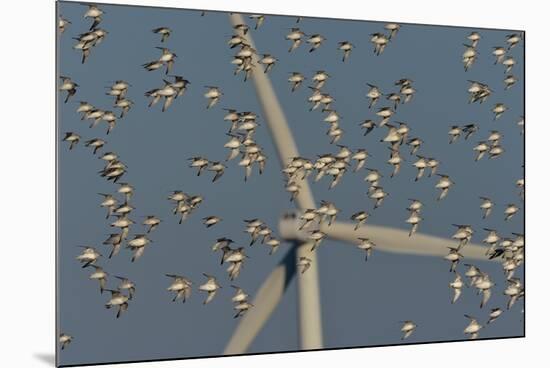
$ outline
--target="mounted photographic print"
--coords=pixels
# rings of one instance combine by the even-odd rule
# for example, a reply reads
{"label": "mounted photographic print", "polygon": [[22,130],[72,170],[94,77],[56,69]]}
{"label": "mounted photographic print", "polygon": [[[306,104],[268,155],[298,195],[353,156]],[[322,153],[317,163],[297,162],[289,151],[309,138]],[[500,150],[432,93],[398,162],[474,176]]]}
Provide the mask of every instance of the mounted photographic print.
{"label": "mounted photographic print", "polygon": [[85,3],[57,2],[57,133],[57,366],[177,359],[518,337],[524,337],[524,31],[413,24],[392,21],[382,22]]}

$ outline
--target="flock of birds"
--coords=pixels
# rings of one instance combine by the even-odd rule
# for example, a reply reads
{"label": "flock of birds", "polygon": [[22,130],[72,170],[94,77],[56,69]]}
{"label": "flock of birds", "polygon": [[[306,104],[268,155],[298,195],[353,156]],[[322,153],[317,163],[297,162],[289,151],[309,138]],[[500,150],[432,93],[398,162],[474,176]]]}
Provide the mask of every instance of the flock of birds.
{"label": "flock of birds", "polygon": [[[337,152],[320,154],[316,158],[292,157],[282,171],[291,202],[299,195],[302,181],[313,175],[313,181],[318,182],[327,176],[330,190],[338,185],[346,173],[366,170],[367,194],[377,210],[388,195],[382,185],[384,176],[379,169],[364,167],[370,156],[366,149],[353,150],[339,143],[345,131],[340,127],[340,116],[334,108],[334,98],[322,89],[332,76],[327,71],[319,70],[311,77],[311,94],[307,99],[310,112],[319,109],[325,114],[323,121],[329,124],[328,135]],[[417,158],[413,164],[417,171],[415,183],[426,177],[438,177],[434,187],[438,192],[437,200],[443,200],[455,184],[450,175],[437,173],[441,161],[428,154],[420,154],[424,140],[411,134],[411,128],[404,122],[391,121],[400,105],[412,102],[416,91],[412,79],[402,78],[395,82],[395,91],[383,91],[376,85],[367,82],[366,97],[369,111],[386,102],[374,112],[377,121],[368,119],[358,124],[366,136],[376,128],[388,129],[381,143],[388,145],[390,153],[387,163],[391,168],[390,178],[398,175],[406,153]],[[102,193],[99,205],[105,209],[113,231],[102,244],[110,247],[109,259],[118,255],[123,245],[132,252],[131,262],[137,261],[151,242],[150,236],[163,222],[159,216],[148,214],[141,223],[142,229],[130,235],[131,229],[137,224],[129,217],[135,209],[131,203],[135,187],[121,180],[127,172],[127,166],[114,151],[98,153],[108,144],[102,137],[95,137],[84,142],[94,155],[99,154],[104,166],[99,172],[100,176],[118,185],[114,193]],[[255,165],[260,175],[264,172],[268,158],[255,138],[259,117],[255,112],[226,108],[223,119],[228,125],[227,157],[214,160],[201,156],[189,157],[189,166],[198,176],[211,171],[213,183],[221,179],[230,162],[238,158],[238,166],[244,168],[244,181],[249,181]],[[471,225],[455,224],[455,232],[450,236],[458,242],[446,256],[453,278],[449,284],[452,304],[457,302],[465,286],[472,286],[481,296],[480,308],[488,304],[494,284],[489,274],[474,265],[468,265],[463,277],[456,268],[462,258],[461,249],[467,246],[475,230]],[[524,236],[518,232],[507,238],[493,229],[486,228],[487,259],[500,259],[508,283],[503,291],[509,298],[506,310],[525,294],[521,280],[514,277],[514,271],[523,263]],[[82,246],[82,251],[76,258],[84,268],[92,268],[89,278],[98,282],[100,293],[109,292],[110,296],[104,307],[117,310],[116,319],[127,310],[136,292],[136,285],[128,277],[112,275],[118,282],[116,286],[107,287],[111,275],[99,263],[103,254],[92,246]],[[162,112],[166,111],[178,97],[182,97],[191,83],[182,76],[171,74],[178,57],[170,48],[163,46],[159,57],[141,65],[146,72],[164,71],[163,86],[145,92],[150,108],[162,100]],[[130,111],[134,102],[127,97],[131,84],[123,79],[112,82],[106,94],[114,98],[112,108],[99,108],[85,101],[80,101],[75,111],[94,128],[101,122],[107,123],[107,136]],[[260,72],[269,73],[279,60],[269,53],[260,54],[251,46],[246,37],[251,28],[246,24],[238,24],[228,42],[228,48],[237,50],[231,62],[235,75],[243,73],[246,82],[254,69],[260,67]],[[319,207],[307,209],[300,214],[300,229],[308,232],[314,252],[328,235],[320,230],[320,224],[331,225],[341,211],[333,202],[321,201]],[[102,42],[109,33],[99,27],[106,12],[96,5],[88,5],[83,17],[92,20],[90,29],[76,37],[75,50],[82,52],[82,63],[89,61],[91,50]],[[230,282],[237,279],[248,256],[244,247],[234,247],[232,238],[220,237],[212,247],[212,251],[221,253],[221,264],[228,264],[227,272]],[[269,247],[269,254],[274,254],[282,242],[265,222],[257,218],[245,220],[244,230],[250,237],[250,247],[258,242]],[[204,199],[200,194],[191,194],[176,189],[166,198],[174,205],[172,213],[181,224],[199,208]],[[473,148],[475,162],[486,156],[494,160],[503,154],[502,134],[493,130]],[[322,34],[306,34],[296,26],[283,38],[290,42],[289,53],[296,52],[304,42],[308,44],[309,52],[314,52],[327,41]],[[506,37],[504,46],[494,47],[495,64],[503,64],[507,74],[516,63],[510,52],[523,39],[521,34],[515,33]],[[398,35],[400,24],[389,23],[370,38],[376,56],[380,56]],[[165,274],[172,281],[166,290],[174,294],[172,301],[180,300],[184,303],[190,298],[194,283],[181,274]],[[410,227],[409,236],[414,236],[423,219],[421,214],[424,203],[411,197],[408,209],[409,215],[405,221]],[[464,69],[468,71],[476,61],[481,35],[476,31],[466,37],[469,42],[463,54]],[[487,84],[472,80],[468,89],[470,103],[485,103],[494,92]],[[454,144],[462,135],[466,141],[480,130],[476,123],[453,125],[449,131],[449,143]],[[249,302],[249,295],[239,286],[231,285],[236,291],[232,299],[237,319],[254,306]],[[204,273],[206,281],[197,288],[206,294],[204,304],[210,303],[222,287],[215,276]],[[213,109],[224,96],[219,86],[205,86],[206,109]],[[62,76],[59,90],[66,93],[65,104],[76,95],[79,85],[69,77]],[[466,314],[470,321],[463,332],[475,340],[485,324]],[[307,79],[301,72],[291,72],[288,80],[291,92],[298,90]],[[492,214],[495,205],[489,197],[480,197],[481,216],[484,220]],[[357,248],[366,253],[367,261],[377,245],[368,238],[358,238]],[[348,60],[355,45],[347,40],[337,43],[344,63]],[[351,214],[350,219],[356,223],[355,230],[366,223],[371,214],[363,210]],[[163,26],[152,30],[166,45],[174,33],[169,27]],[[82,138],[77,132],[66,132],[63,140],[69,144],[69,150],[74,149]],[[402,323],[402,339],[408,338],[418,326],[414,321],[408,320]],[[504,219],[508,220],[520,211],[518,204],[510,203],[503,210]],[[220,216],[210,215],[202,219],[207,229],[223,221]],[[302,256],[296,265],[301,273],[307,272],[312,260]],[[508,110],[504,104],[496,103],[492,110],[496,121]],[[265,15],[250,15],[255,31],[266,21]],[[492,323],[504,312],[504,308],[493,308],[486,324]],[[71,22],[60,16],[58,26],[60,35],[65,33]],[[62,332],[59,341],[63,350],[73,340],[72,336]],[[508,73],[504,80],[506,91],[516,83],[518,78]],[[524,181],[522,177],[515,184],[519,189],[519,197],[523,199]],[[522,117],[518,124],[523,129],[524,122]]]}

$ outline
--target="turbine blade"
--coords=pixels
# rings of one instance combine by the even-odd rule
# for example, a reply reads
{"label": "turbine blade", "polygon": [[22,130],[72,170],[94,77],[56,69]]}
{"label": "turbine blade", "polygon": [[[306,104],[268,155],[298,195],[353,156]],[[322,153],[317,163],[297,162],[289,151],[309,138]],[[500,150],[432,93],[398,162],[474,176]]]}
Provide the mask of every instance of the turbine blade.
{"label": "turbine blade", "polygon": [[226,346],[223,354],[229,354],[229,355],[246,353],[253,340],[261,330],[281,300],[288,285],[296,272],[295,249],[293,246],[281,261],[268,276],[258,290],[252,304],[255,306],[246,312],[242,318]]}

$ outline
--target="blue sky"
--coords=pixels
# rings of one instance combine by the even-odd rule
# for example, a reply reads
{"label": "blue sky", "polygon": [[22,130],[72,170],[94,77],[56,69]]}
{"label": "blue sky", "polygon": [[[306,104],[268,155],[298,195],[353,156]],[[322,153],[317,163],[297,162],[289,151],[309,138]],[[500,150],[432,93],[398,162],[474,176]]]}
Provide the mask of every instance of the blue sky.
{"label": "blue sky", "polygon": [[[96,283],[88,279],[91,269],[82,269],[75,259],[80,245],[89,244],[109,254],[102,242],[111,231],[97,193],[113,193],[117,187],[97,175],[102,163],[81,143],[71,152],[63,142],[59,147],[58,328],[74,336],[74,343],[60,354],[60,364],[69,364],[219,355],[237,325],[230,300],[233,291],[217,255],[209,250],[215,239],[225,235],[246,246],[243,218],[260,218],[275,230],[280,214],[291,208],[276,154],[251,82],[242,82],[242,75],[233,76],[232,53],[226,43],[233,31],[226,13],[209,12],[203,17],[196,11],[106,5],[101,27],[110,32],[102,43],[93,49],[88,61],[82,65],[72,38],[88,30],[91,21],[82,18],[86,8],[81,4],[60,2],[58,12],[73,23],[58,40],[58,73],[72,77],[80,86],[70,102],[58,104],[58,141],[67,130],[79,133],[85,140],[101,136],[108,142],[103,151],[115,151],[129,167],[124,179],[135,186],[133,220],[154,214],[164,221],[150,237],[154,240],[138,263],[130,264],[130,251],[123,249],[117,257],[100,262],[109,273],[128,276],[138,287],[128,312],[118,319],[103,306],[109,296],[99,294]],[[302,72],[309,80],[316,70],[324,69],[332,76],[323,89],[337,99],[333,107],[340,113],[345,134],[340,142],[354,149],[366,148],[372,156],[366,166],[379,168],[385,176],[382,185],[391,195],[380,208],[373,210],[363,178],[367,172],[347,173],[340,185],[329,191],[326,179],[311,185],[317,202],[324,199],[337,203],[343,220],[361,209],[371,213],[370,223],[407,229],[407,198],[416,197],[425,203],[420,232],[449,238],[453,232],[452,223],[471,223],[476,231],[472,241],[481,242],[484,227],[492,227],[507,237],[513,232],[523,233],[523,206],[514,182],[523,175],[523,138],[516,124],[523,112],[523,43],[510,50],[517,63],[512,72],[520,81],[505,92],[503,65],[493,65],[492,46],[505,45],[506,30],[480,30],[479,58],[467,73],[460,62],[467,34],[476,29],[405,24],[381,56],[374,56],[369,34],[383,31],[384,23],[305,18],[297,25],[306,33],[322,33],[328,40],[312,54],[305,45],[290,54],[285,36],[296,23],[296,17],[268,16],[262,28],[251,31],[259,53],[270,53],[280,59],[269,74],[301,153],[305,158],[338,151],[325,134],[327,126],[320,111],[309,112],[307,82],[293,94],[287,81],[290,72]],[[506,306],[502,291],[505,281],[499,264],[479,262],[478,266],[491,274],[497,284],[488,306],[479,310],[479,295],[467,288],[457,304],[450,305],[448,262],[439,258],[393,255],[375,251],[367,265],[362,251],[341,242],[325,240],[318,252],[325,347],[363,346],[400,343],[399,321],[412,319],[420,326],[407,342],[462,340],[466,312],[485,320],[490,308]],[[364,138],[358,124],[367,118],[378,120],[368,107],[366,82],[378,85],[385,93],[397,91],[393,81],[409,77],[418,91],[411,103],[399,106],[394,120],[403,121],[426,142],[419,153],[438,158],[442,162],[440,172],[449,174],[456,183],[445,200],[436,203],[435,178],[424,178],[415,184],[411,157],[403,150],[406,161],[397,177],[390,179],[389,152],[379,141],[387,132],[380,127]],[[197,177],[186,159],[201,155],[213,160],[224,160],[227,123],[223,121],[224,107],[257,112],[260,116],[256,139],[269,157],[265,173],[243,183],[243,170],[232,160],[220,181],[211,184],[211,173]],[[148,109],[145,91],[162,86],[163,71],[147,72],[140,65],[159,57],[160,37],[150,30],[165,25],[174,31],[165,45],[179,55],[172,72],[192,81],[189,90],[162,114],[159,105]],[[295,279],[278,308],[250,348],[250,352],[296,350],[298,346]],[[113,98],[104,94],[111,81],[121,79],[132,83],[127,95],[136,104],[107,137],[103,125],[90,129],[75,111],[82,99],[104,109],[112,108]],[[216,275],[224,287],[211,304],[202,306],[203,295],[195,290],[188,304],[171,303],[166,273],[183,273],[199,285],[204,271]],[[266,247],[257,245],[247,250],[251,258],[236,283],[253,295],[273,267],[282,258],[288,246],[284,245],[271,257]],[[175,188],[205,196],[204,204],[181,226],[165,197]],[[522,301],[480,333],[482,338],[523,335]],[[499,159],[474,161],[473,144],[486,138],[492,129],[502,132],[505,152]],[[485,104],[468,104],[468,79],[485,82],[495,91]],[[481,129],[470,139],[449,146],[447,132],[451,125],[461,125],[475,122]],[[203,85],[219,85],[225,94],[219,104],[207,111]],[[486,221],[481,218],[478,196],[490,196],[496,204],[494,212]],[[347,39],[357,46],[344,64],[336,43]],[[522,211],[506,223],[503,214],[506,203],[517,203]],[[201,217],[218,214],[224,221],[208,230],[201,223]],[[500,119],[494,122],[491,107],[501,101],[509,108]],[[133,226],[131,234],[143,232],[141,225]]]}

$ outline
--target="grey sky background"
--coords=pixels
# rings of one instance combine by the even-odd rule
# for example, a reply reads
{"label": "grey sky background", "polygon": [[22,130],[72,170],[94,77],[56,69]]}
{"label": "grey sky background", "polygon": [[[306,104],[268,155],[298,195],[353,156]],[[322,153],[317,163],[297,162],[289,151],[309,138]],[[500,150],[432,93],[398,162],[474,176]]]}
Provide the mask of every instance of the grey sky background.
{"label": "grey sky background", "polygon": [[[102,6],[106,13],[100,26],[110,32],[102,43],[93,49],[87,62],[82,65],[73,38],[87,31],[92,21],[82,19],[86,6],[61,1],[58,12],[72,22],[58,42],[59,74],[69,76],[81,86],[68,104],[59,101],[59,142],[67,130],[77,132],[84,140],[71,152],[63,141],[59,145],[58,329],[75,337],[73,343],[59,355],[61,364],[72,364],[220,355],[237,324],[230,299],[234,292],[218,256],[209,250],[216,238],[226,236],[245,246],[249,242],[242,219],[259,217],[276,231],[280,214],[293,207],[284,188],[281,169],[251,83],[233,75],[232,51],[226,43],[232,33],[227,13],[208,12],[203,18],[198,11],[117,6]],[[480,30],[479,58],[467,73],[460,62],[467,34],[476,29],[405,24],[381,56],[374,56],[369,34],[383,31],[384,23],[305,18],[297,25],[306,33],[322,33],[328,40],[312,54],[305,45],[288,54],[289,42],[283,38],[295,24],[296,17],[268,16],[262,28],[251,31],[259,53],[270,53],[280,59],[269,74],[301,152],[306,157],[338,152],[325,133],[328,128],[320,111],[309,112],[307,82],[293,94],[287,81],[290,71],[302,72],[309,80],[316,70],[324,69],[332,76],[323,89],[337,99],[333,106],[342,117],[343,138],[339,143],[368,150],[372,155],[366,166],[380,169],[385,176],[381,183],[390,196],[376,211],[366,194],[365,171],[347,173],[338,187],[328,191],[328,178],[311,184],[316,200],[331,200],[341,209],[340,220],[347,220],[354,211],[368,210],[371,223],[407,229],[407,198],[418,198],[425,203],[420,232],[449,238],[454,230],[452,223],[471,223],[476,231],[472,241],[479,243],[484,235],[483,227],[495,228],[504,236],[523,231],[523,205],[514,182],[523,175],[523,138],[516,124],[523,112],[523,42],[510,51],[517,63],[511,73],[520,79],[514,87],[504,92],[504,66],[493,65],[492,46],[504,46],[508,31]],[[487,307],[479,308],[480,296],[466,287],[459,301],[451,306],[448,283],[452,280],[448,262],[441,258],[392,255],[375,250],[367,264],[362,251],[348,244],[325,239],[318,252],[325,347],[363,346],[400,343],[400,320],[414,320],[419,326],[407,343],[464,339],[465,312],[486,321],[490,308],[505,307],[506,299],[502,293],[506,283],[499,263],[477,262],[497,283]],[[117,257],[99,262],[110,274],[127,276],[138,285],[127,312],[117,320],[115,311],[103,308],[110,295],[99,293],[97,282],[87,279],[92,269],[82,269],[75,258],[81,252],[77,245],[92,245],[108,256],[109,248],[100,244],[111,231],[98,193],[114,193],[118,187],[97,175],[103,164],[82,142],[99,136],[108,142],[102,152],[115,151],[129,168],[122,180],[135,186],[132,234],[144,232],[143,216],[157,214],[162,220],[142,258],[132,265],[130,251],[123,248]],[[394,120],[407,122],[412,134],[426,141],[418,153],[441,160],[439,172],[449,174],[456,183],[445,200],[437,202],[436,178],[425,178],[415,184],[413,160],[402,148],[406,161],[398,175],[391,179],[387,145],[378,143],[388,130],[380,127],[364,138],[358,123],[368,118],[378,121],[366,98],[367,82],[378,85],[385,93],[398,92],[393,82],[404,77],[411,78],[418,92],[410,103],[399,106]],[[258,112],[260,124],[255,137],[269,157],[265,173],[243,183],[244,170],[231,160],[222,179],[212,184],[210,171],[197,178],[186,159],[202,155],[212,160],[223,160],[228,153],[222,146],[227,140],[223,107]],[[250,348],[251,353],[298,349],[295,279],[277,309]],[[172,72],[192,81],[187,93],[162,114],[160,104],[148,109],[144,91],[163,86],[164,71],[146,72],[140,65],[158,58],[161,52],[153,47],[165,45],[178,55]],[[127,94],[136,104],[107,137],[104,123],[90,130],[75,111],[82,99],[102,109],[112,109],[114,98],[104,94],[111,82],[120,78],[132,84]],[[274,256],[268,256],[268,247],[259,244],[247,249],[250,258],[235,283],[253,294],[288,249],[284,244]],[[204,295],[195,288],[188,303],[172,303],[167,273],[185,274],[197,286],[204,281],[203,272],[217,276],[223,287],[212,303],[203,306]],[[480,338],[523,335],[523,300],[481,332]],[[175,189],[205,196],[204,203],[180,226],[167,196]],[[499,159],[474,161],[473,146],[495,129],[502,133],[505,152]],[[495,91],[485,104],[468,104],[468,78],[485,82]],[[449,125],[462,125],[475,121],[481,128],[472,138],[448,145]],[[218,105],[207,111],[204,85],[218,85],[225,94]],[[490,196],[497,205],[488,220],[481,219],[478,196]],[[345,64],[336,43],[345,39],[357,46]],[[167,25],[174,33],[164,45],[150,29]],[[506,223],[502,214],[507,203],[516,203],[522,211]],[[200,218],[218,214],[224,221],[207,230]],[[492,106],[500,101],[510,109],[493,122]],[[111,279],[108,287],[115,288],[119,280]],[[390,105],[381,99],[375,107]]]}

